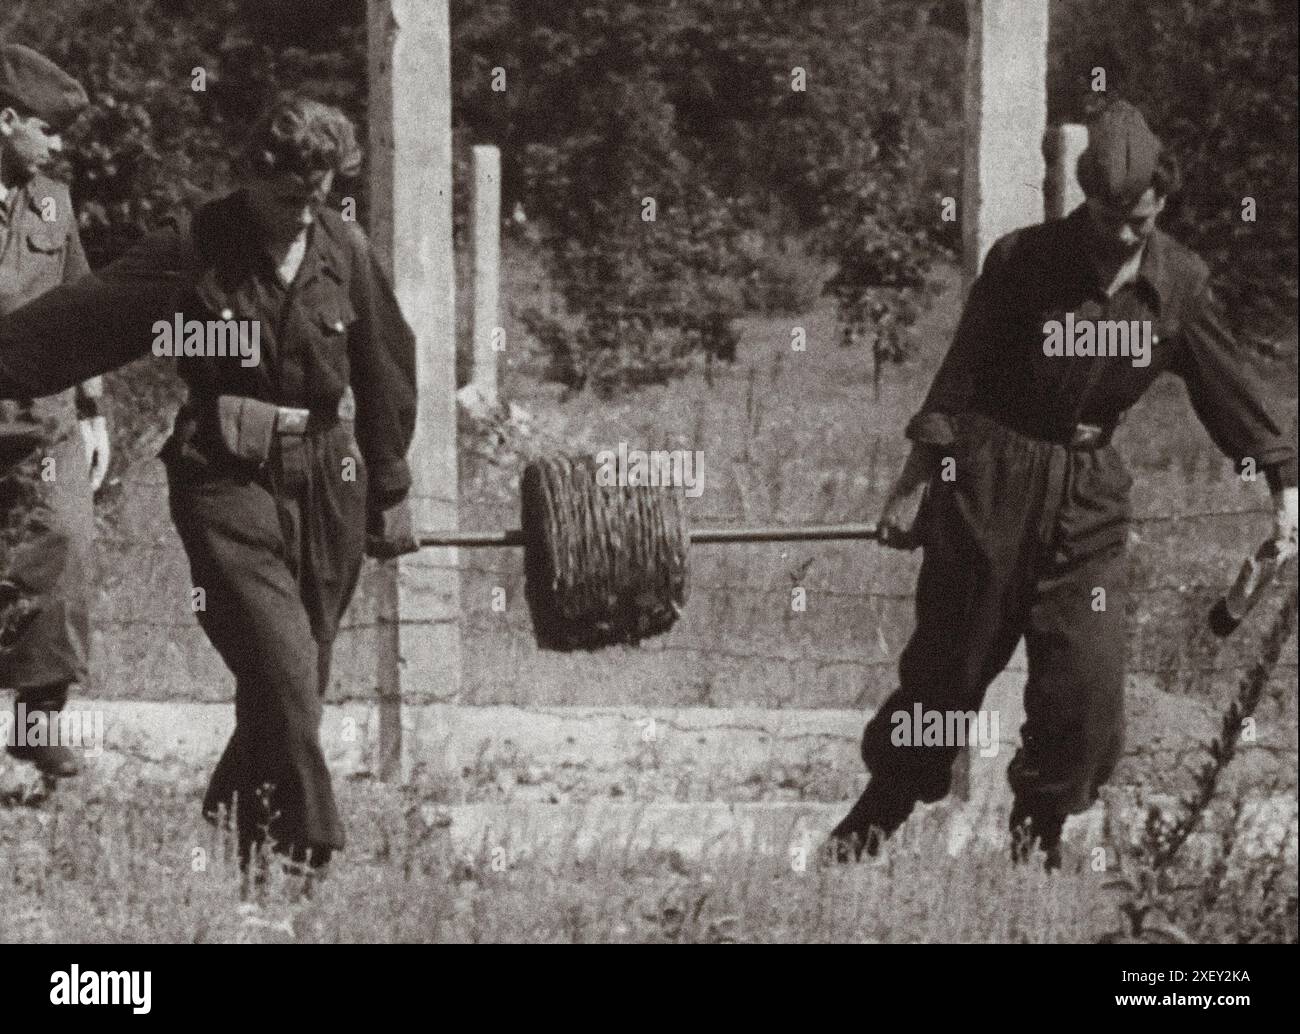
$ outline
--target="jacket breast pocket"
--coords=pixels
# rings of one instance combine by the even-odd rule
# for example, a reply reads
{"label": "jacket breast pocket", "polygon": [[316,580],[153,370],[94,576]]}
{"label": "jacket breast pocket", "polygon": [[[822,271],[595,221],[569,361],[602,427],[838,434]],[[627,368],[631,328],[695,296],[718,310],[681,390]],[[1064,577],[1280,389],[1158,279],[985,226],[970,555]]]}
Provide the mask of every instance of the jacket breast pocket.
{"label": "jacket breast pocket", "polygon": [[309,395],[316,400],[338,399],[349,383],[348,341],[351,329],[357,318],[355,310],[344,297],[320,305],[313,314],[311,331],[313,338],[311,350]]}
{"label": "jacket breast pocket", "polygon": [[66,235],[53,230],[39,229],[28,233],[26,237],[26,258],[38,276],[47,273],[55,277],[62,273]]}

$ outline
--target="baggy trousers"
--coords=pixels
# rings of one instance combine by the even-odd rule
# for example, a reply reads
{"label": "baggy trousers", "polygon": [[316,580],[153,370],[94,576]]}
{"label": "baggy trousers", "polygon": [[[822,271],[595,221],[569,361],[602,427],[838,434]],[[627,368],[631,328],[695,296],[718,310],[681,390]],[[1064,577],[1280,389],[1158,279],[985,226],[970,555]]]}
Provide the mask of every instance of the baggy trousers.
{"label": "baggy trousers", "polygon": [[952,481],[936,473],[919,517],[924,556],[916,596],[916,628],[900,660],[900,685],[865,726],[861,753],[874,781],[884,780],[897,799],[934,802],[949,793],[953,763],[964,747],[950,743],[925,747],[897,734],[900,713],[910,720],[918,703],[923,711],[964,712],[979,710],[990,682],[1003,670],[1023,634],[1029,663],[1022,744],[1007,770],[1015,800],[1012,811],[1048,824],[1089,807],[1114,768],[1123,747],[1123,691],[1126,654],[1126,543],[1131,479],[1111,445],[1086,451],[1024,436],[980,415],[967,414],[959,419],[959,443],[952,448]]}
{"label": "baggy trousers", "polygon": [[71,392],[24,404],[0,403],[0,421],[5,421],[5,455],[0,456],[0,573],[33,603],[35,613],[11,647],[0,653],[0,686],[21,690],[86,684],[90,641],[89,588],[93,583],[91,550],[94,536],[93,502],[84,447],[80,437]]}
{"label": "baggy trousers", "polygon": [[213,819],[224,809],[235,812],[242,858],[264,841],[297,859],[321,862],[346,842],[319,736],[330,654],[339,621],[355,589],[364,554],[364,469],[349,427],[342,423],[301,438],[278,438],[267,468],[254,478],[192,477],[181,464],[168,466],[172,515],[190,561],[193,585],[205,593],[198,621],[235,677],[236,728],[213,775],[203,804],[204,814]]}

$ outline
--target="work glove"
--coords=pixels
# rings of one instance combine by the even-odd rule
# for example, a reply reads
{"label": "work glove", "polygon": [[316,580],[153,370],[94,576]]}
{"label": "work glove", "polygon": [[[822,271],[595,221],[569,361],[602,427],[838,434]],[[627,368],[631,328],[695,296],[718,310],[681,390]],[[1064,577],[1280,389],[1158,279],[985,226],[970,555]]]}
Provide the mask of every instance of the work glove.
{"label": "work glove", "polygon": [[411,511],[407,502],[402,500],[384,509],[374,508],[368,514],[366,554],[377,559],[387,560],[406,553],[414,552],[419,548],[413,535]]}
{"label": "work glove", "polygon": [[1290,486],[1273,493],[1274,523],[1273,539],[1277,547],[1279,558],[1284,559],[1297,553],[1297,503],[1300,492],[1295,486]]}
{"label": "work glove", "polygon": [[110,456],[110,446],[106,420],[102,414],[79,419],[78,424],[86,454],[89,471],[89,478],[93,492],[100,488],[108,471]]}

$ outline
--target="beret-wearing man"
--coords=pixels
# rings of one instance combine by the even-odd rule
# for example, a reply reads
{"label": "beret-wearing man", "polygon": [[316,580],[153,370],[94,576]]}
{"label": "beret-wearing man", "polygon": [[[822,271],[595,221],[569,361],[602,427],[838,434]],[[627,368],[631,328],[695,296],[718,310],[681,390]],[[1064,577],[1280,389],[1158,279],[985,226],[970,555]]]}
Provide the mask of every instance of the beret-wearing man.
{"label": "beret-wearing man", "polygon": [[[104,478],[109,457],[107,427],[97,405],[103,389],[97,377],[53,398],[0,401],[0,685],[15,689],[15,726],[7,751],[53,778],[75,775],[80,768],[76,754],[57,741],[57,714],[66,703],[71,684],[85,685],[88,675],[90,554],[94,526],[92,496]],[[77,279],[88,270],[67,187],[41,171],[62,147],[60,133],[88,103],[80,84],[45,57],[24,46],[0,45],[0,317],[61,283]]]}
{"label": "beret-wearing man", "polygon": [[[209,785],[203,812],[212,820],[234,806],[243,861],[266,840],[294,860],[320,867],[345,841],[319,737],[321,707],[337,625],[354,591],[364,552],[386,558],[414,548],[405,498],[412,481],[404,458],[413,434],[416,409],[414,337],[361,231],[324,205],[336,174],[354,174],[361,159],[352,125],[337,108],[287,95],[278,99],[252,130],[241,158],[242,187],[146,239],[104,269],[46,295],[0,322],[0,395],[44,393],[145,355],[174,356],[189,393],[162,454],[169,476],[171,513],[190,561],[193,585],[205,593],[197,619],[236,678],[236,729]],[[92,336],[102,347],[86,358]]]}
{"label": "beret-wearing man", "polygon": [[[1293,420],[1233,343],[1202,260],[1154,226],[1168,196],[1176,189],[1177,167],[1134,106],[1116,101],[1095,119],[1077,171],[1087,201],[1068,216],[1011,233],[994,244],[971,291],[952,345],[922,406],[906,428],[914,447],[878,521],[886,544],[925,548],[917,589],[915,630],[900,660],[900,685],[865,727],[861,752],[872,779],[859,801],[833,832],[827,849],[835,861],[873,853],[920,801],[933,802],[947,794],[959,745],[928,746],[894,734],[899,714],[976,711],[1023,635],[1029,663],[1021,747],[1011,762],[1013,856],[1021,860],[1038,844],[1050,866],[1060,865],[1060,834],[1066,816],[1089,808],[1116,764],[1123,746],[1123,692],[1127,645],[1126,556],[1131,478],[1110,439],[1117,424],[1162,371],[1183,379],[1194,410],[1218,447],[1235,461],[1251,460],[1273,491],[1278,546],[1295,552],[1297,467]],[[955,460],[955,477],[943,477],[944,458]]]}

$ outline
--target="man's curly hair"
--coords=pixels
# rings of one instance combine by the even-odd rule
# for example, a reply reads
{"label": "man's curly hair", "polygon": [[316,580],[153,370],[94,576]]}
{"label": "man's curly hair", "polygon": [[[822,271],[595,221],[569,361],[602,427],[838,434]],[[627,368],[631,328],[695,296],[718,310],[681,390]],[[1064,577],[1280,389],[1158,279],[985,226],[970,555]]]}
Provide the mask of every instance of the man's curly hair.
{"label": "man's curly hair", "polygon": [[295,94],[280,94],[259,118],[246,138],[241,161],[247,171],[257,177],[270,178],[283,174],[295,175],[303,178],[329,171],[345,177],[352,177],[360,170],[362,155],[351,120],[339,108]]}

